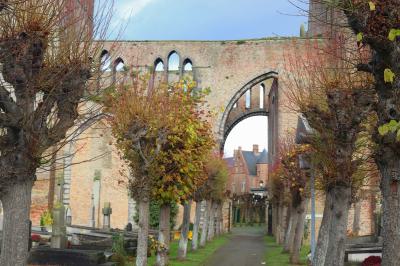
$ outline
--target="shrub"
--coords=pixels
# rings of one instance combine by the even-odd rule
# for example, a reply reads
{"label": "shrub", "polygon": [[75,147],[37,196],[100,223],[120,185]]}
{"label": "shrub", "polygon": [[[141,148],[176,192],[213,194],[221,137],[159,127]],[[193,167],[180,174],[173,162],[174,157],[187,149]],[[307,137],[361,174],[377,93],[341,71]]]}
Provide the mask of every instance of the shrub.
{"label": "shrub", "polygon": [[112,252],[113,252],[118,255],[121,255],[122,257],[126,256],[126,253],[124,247],[124,238],[123,234],[119,234],[115,233],[117,234],[113,234],[112,239]]}
{"label": "shrub", "polygon": [[40,242],[41,240],[41,236],[37,234],[32,234],[31,236],[31,240],[34,242]]}
{"label": "shrub", "polygon": [[367,258],[366,258],[362,264],[362,266],[381,266],[381,257],[377,256],[371,256]]}
{"label": "shrub", "polygon": [[48,210],[44,211],[41,215],[40,220],[40,226],[49,226],[53,224],[53,220],[51,212]]}
{"label": "shrub", "polygon": [[[156,200],[151,200],[150,203],[150,215],[149,224],[152,229],[158,229],[159,223],[160,207],[161,204]],[[175,225],[175,219],[177,215],[178,211],[178,205],[174,202],[171,203],[170,225],[171,229],[173,229]],[[136,212],[134,218],[134,219],[137,224],[139,220],[139,216],[138,207],[136,204]]]}

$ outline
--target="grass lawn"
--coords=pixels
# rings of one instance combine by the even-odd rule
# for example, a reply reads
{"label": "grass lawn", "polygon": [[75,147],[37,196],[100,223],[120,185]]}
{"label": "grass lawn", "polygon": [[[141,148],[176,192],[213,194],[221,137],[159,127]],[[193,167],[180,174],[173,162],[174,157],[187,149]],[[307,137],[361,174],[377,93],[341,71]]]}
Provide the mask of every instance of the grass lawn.
{"label": "grass lawn", "polygon": [[[224,235],[215,238],[213,241],[207,243],[206,248],[201,248],[196,251],[190,251],[191,243],[189,240],[188,247],[187,259],[184,261],[177,261],[178,245],[178,241],[171,242],[170,253],[170,264],[168,265],[175,266],[200,266],[204,265],[209,258],[217,249],[223,245],[228,241],[229,237],[228,235]],[[155,264],[156,260],[156,257],[153,253],[152,257],[148,258],[148,265],[151,266]],[[132,262],[129,266],[134,264]]]}
{"label": "grass lawn", "polygon": [[[266,265],[271,266],[290,266],[289,260],[290,254],[288,253],[283,253],[283,247],[277,244],[276,243],[274,237],[270,236],[267,236],[266,239],[266,256],[265,254]],[[303,265],[306,265],[307,258],[306,257],[310,250],[310,246],[303,246],[300,253],[300,260]]]}

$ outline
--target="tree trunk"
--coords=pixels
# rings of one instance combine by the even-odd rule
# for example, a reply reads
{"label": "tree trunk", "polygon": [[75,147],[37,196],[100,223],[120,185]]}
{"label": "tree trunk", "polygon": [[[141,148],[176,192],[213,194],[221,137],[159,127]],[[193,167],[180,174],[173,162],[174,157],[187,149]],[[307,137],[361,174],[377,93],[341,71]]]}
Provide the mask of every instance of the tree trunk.
{"label": "tree trunk", "polygon": [[211,201],[209,200],[207,200],[206,203],[203,220],[201,236],[200,245],[200,247],[205,247],[207,238],[208,228],[208,223],[211,207]]}
{"label": "tree trunk", "polygon": [[15,184],[8,188],[3,195],[0,195],[4,212],[2,245],[1,252],[0,265],[5,266],[18,266],[27,264],[29,239],[30,238],[29,231],[30,222],[29,218],[30,216],[31,194],[33,183],[32,181],[27,181]]}
{"label": "tree trunk", "polygon": [[48,209],[51,210],[53,209],[54,204],[55,192],[55,188],[57,165],[56,166],[57,156],[57,146],[53,146],[51,152],[53,153],[52,155],[50,168],[49,175],[49,183],[48,202]]}
{"label": "tree trunk", "polygon": [[361,198],[360,201],[355,202],[354,205],[354,211],[353,228],[353,234],[356,236],[358,236],[360,232],[360,223],[361,205]]}
{"label": "tree trunk", "polygon": [[278,208],[276,203],[274,204],[272,204],[272,233],[275,237],[276,239],[277,232],[278,216]]}
{"label": "tree trunk", "polygon": [[159,266],[163,266],[168,265],[168,257],[170,242],[170,204],[163,204],[160,209],[159,229],[159,233],[158,240],[160,245],[162,245],[157,252],[157,260],[156,265]]}
{"label": "tree trunk", "polygon": [[309,201],[308,199],[304,199],[296,209],[297,211],[297,221],[293,243],[291,246],[291,255],[292,253],[290,260],[292,264],[298,264],[300,263],[299,259],[299,255],[304,234],[304,228],[306,213],[306,207]]}
{"label": "tree trunk", "polygon": [[329,234],[331,222],[332,210],[333,209],[330,192],[329,194],[327,191],[325,200],[324,211],[323,216],[319,231],[317,243],[314,256],[312,265],[317,266],[324,265],[327,251],[329,242]]}
{"label": "tree trunk", "polygon": [[400,252],[397,250],[400,246],[400,188],[399,181],[395,180],[394,176],[395,174],[397,179],[400,172],[400,167],[397,161],[397,167],[379,166],[382,176],[381,187],[383,199],[382,209],[383,211],[383,225],[382,232],[383,244],[382,265],[389,266],[394,266],[399,264],[400,258]]}
{"label": "tree trunk", "polygon": [[215,203],[211,201],[211,206],[209,215],[209,219],[208,223],[209,223],[208,227],[208,231],[207,240],[210,241],[212,240],[214,236],[215,224]]}
{"label": "tree trunk", "polygon": [[[220,219],[219,224],[220,222],[219,231],[219,235],[223,234],[224,232],[224,226],[223,211],[223,205],[224,205],[223,201],[220,205],[220,211],[219,209],[220,213]],[[229,223],[229,220],[228,221]]]}
{"label": "tree trunk", "polygon": [[178,254],[178,259],[183,260],[186,258],[187,251],[188,237],[190,223],[190,219],[191,205],[192,201],[191,200],[184,204],[183,222],[182,220],[182,222],[180,239],[179,243]]}
{"label": "tree trunk", "polygon": [[285,235],[284,247],[283,251],[288,253],[291,252],[291,248],[293,245],[293,243],[295,235],[296,228],[298,220],[298,214],[297,209],[295,206],[291,206],[290,211],[289,221]]}
{"label": "tree trunk", "polygon": [[149,227],[149,200],[147,199],[141,200],[140,199],[138,203],[139,209],[139,222],[138,227],[139,225],[138,234],[138,241],[137,250],[136,265],[139,266],[146,266],[147,264],[148,241]]}
{"label": "tree trunk", "polygon": [[280,203],[276,205],[276,218],[275,237],[276,243],[279,243],[281,228],[281,221],[282,207]]}
{"label": "tree trunk", "polygon": [[215,206],[215,215],[214,215],[215,217],[214,222],[215,220],[215,225],[214,236],[218,236],[219,235],[220,225],[219,223],[220,219],[220,214],[219,210],[220,206],[219,203],[216,203]]}
{"label": "tree trunk", "polygon": [[216,234],[217,236],[221,235],[222,231],[222,203],[220,203],[216,205]]}
{"label": "tree trunk", "polygon": [[199,230],[201,215],[201,202],[196,202],[195,220],[194,222],[193,231],[192,246],[192,250],[197,250],[198,248],[198,242]]}
{"label": "tree trunk", "polygon": [[269,223],[272,221],[269,221],[269,204],[266,200],[265,207],[265,218],[264,216],[265,222],[265,234],[268,235],[269,231]]}
{"label": "tree trunk", "polygon": [[287,228],[288,223],[287,219],[288,215],[288,206],[284,204],[282,204],[280,212],[281,212],[280,216],[279,229],[279,235],[278,244],[282,245],[284,242],[285,233]]}
{"label": "tree trunk", "polygon": [[351,187],[337,186],[330,190],[331,196],[333,209],[331,219],[331,224],[329,232],[329,239],[328,250],[325,261],[325,266],[344,266],[345,251],[345,247],[347,235],[348,215],[351,204]]}
{"label": "tree trunk", "polygon": [[242,226],[245,222],[245,213],[244,209],[246,209],[242,206],[244,205],[242,204],[239,209],[240,226]]}

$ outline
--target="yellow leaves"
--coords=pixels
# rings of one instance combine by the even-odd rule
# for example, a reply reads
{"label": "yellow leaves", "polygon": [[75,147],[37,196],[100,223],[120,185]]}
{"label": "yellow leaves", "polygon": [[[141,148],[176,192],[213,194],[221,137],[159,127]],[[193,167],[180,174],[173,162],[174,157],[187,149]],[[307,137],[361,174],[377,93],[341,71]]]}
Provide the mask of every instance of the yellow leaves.
{"label": "yellow leaves", "polygon": [[[108,109],[113,115],[112,119],[113,134],[117,141],[117,147],[121,151],[121,155],[129,164],[131,172],[147,173],[144,180],[151,190],[153,196],[164,201],[178,201],[187,198],[198,185],[205,180],[205,174],[202,174],[206,156],[214,146],[214,142],[210,124],[202,119],[202,114],[199,106],[203,100],[204,95],[201,91],[192,97],[193,88],[197,85],[194,81],[183,80],[172,86],[162,86],[153,90],[150,98],[148,94],[148,82],[143,83],[145,87],[138,86],[125,90],[112,99],[112,107]],[[135,190],[141,187],[130,187]]]}
{"label": "yellow leaves", "polygon": [[395,75],[392,71],[391,69],[387,68],[384,71],[384,79],[385,83],[393,83],[394,81]]}
{"label": "yellow leaves", "polygon": [[400,36],[400,29],[392,29],[389,31],[388,38],[391,41],[395,41],[398,36]]}
{"label": "yellow leaves", "polygon": [[370,11],[375,11],[376,10],[376,6],[374,2],[373,1],[369,1],[369,5]]}
{"label": "yellow leaves", "polygon": [[389,123],[381,125],[378,129],[378,131],[381,136],[385,136],[386,135],[390,132],[392,133],[396,133],[396,140],[399,141],[400,141],[400,122],[399,122],[395,120],[391,120]]}
{"label": "yellow leaves", "polygon": [[361,32],[359,32],[356,37],[357,38],[357,42],[362,42],[363,38],[363,33]]}

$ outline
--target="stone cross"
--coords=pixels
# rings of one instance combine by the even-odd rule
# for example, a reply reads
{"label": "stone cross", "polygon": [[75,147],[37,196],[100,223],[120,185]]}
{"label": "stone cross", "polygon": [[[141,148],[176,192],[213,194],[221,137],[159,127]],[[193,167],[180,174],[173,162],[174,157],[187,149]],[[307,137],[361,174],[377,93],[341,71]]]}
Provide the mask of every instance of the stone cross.
{"label": "stone cross", "polygon": [[51,243],[51,247],[54,248],[65,249],[67,245],[67,238],[65,220],[65,209],[64,205],[60,204],[59,206],[54,207],[53,212],[53,221],[52,230]]}

